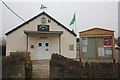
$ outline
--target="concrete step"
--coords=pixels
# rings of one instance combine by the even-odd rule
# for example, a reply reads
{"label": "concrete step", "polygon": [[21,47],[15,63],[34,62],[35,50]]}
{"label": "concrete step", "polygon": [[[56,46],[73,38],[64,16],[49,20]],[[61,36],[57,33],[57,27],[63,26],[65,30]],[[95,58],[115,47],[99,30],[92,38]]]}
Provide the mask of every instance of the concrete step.
{"label": "concrete step", "polygon": [[41,64],[45,64],[49,65],[50,60],[32,60],[33,65],[38,64],[43,65]]}
{"label": "concrete step", "polygon": [[38,78],[39,79],[44,78],[49,79],[49,61],[51,60],[34,60],[33,62],[32,60],[33,68],[33,73],[32,78]]}

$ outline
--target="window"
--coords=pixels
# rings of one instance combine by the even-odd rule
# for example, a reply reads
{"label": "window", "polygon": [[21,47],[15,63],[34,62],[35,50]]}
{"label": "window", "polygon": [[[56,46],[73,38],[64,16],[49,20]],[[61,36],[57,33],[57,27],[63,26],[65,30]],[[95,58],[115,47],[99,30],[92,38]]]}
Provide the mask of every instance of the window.
{"label": "window", "polygon": [[108,41],[109,43],[109,40],[112,40],[111,37],[107,36],[109,37],[100,37],[96,38],[98,39],[97,45],[98,43],[98,57],[100,58],[104,57],[105,58],[111,58],[112,56],[112,48],[111,45],[112,47],[112,42],[110,42],[110,44],[105,43],[105,41]]}
{"label": "window", "polygon": [[45,43],[46,46],[49,46],[49,43]]}
{"label": "window", "polygon": [[69,45],[69,50],[72,51],[74,50],[74,45]]}
{"label": "window", "polygon": [[82,50],[84,59],[85,58],[95,58],[96,56],[96,47],[95,42],[96,38],[94,37],[87,37],[89,38],[85,38],[81,39],[83,40]]}
{"label": "window", "polygon": [[105,57],[108,58],[112,58],[112,48],[110,47],[106,47],[105,50]]}
{"label": "window", "polygon": [[87,45],[87,38],[83,37],[85,38],[82,38],[82,45]]}
{"label": "window", "polygon": [[41,47],[42,45],[42,43],[39,43],[38,46]]}

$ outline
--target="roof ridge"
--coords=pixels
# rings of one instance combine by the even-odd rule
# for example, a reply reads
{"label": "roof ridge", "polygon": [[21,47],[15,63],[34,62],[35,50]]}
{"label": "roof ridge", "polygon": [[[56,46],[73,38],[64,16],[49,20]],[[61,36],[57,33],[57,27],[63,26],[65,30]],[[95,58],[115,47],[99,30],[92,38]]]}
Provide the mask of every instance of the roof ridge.
{"label": "roof ridge", "polygon": [[78,32],[80,33],[92,30],[97,29],[108,31],[114,32],[114,31],[106,29],[95,27],[96,28],[92,28],[85,30]]}

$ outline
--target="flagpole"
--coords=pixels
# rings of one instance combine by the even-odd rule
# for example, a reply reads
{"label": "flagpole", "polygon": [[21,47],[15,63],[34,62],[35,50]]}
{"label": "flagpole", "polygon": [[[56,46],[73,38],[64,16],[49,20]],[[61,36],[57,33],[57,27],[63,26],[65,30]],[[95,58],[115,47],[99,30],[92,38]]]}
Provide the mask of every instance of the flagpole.
{"label": "flagpole", "polygon": [[76,11],[75,13],[75,34],[76,32]]}
{"label": "flagpole", "polygon": [[75,33],[77,33],[76,24],[76,10],[75,13]]}

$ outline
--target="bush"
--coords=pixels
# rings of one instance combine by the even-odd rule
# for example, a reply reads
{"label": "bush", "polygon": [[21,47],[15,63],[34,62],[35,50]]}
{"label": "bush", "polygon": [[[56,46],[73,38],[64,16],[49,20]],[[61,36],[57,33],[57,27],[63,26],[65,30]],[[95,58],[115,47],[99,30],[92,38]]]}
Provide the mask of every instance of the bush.
{"label": "bush", "polygon": [[19,55],[23,57],[25,62],[25,76],[26,80],[30,80],[32,76],[32,63],[31,59],[29,55],[31,53],[24,51],[18,51],[16,52],[11,52],[10,55]]}
{"label": "bush", "polygon": [[2,45],[2,56],[6,56],[6,46],[4,45]]}
{"label": "bush", "polygon": [[0,55],[5,56],[6,56],[6,46],[4,45],[0,45]]}

